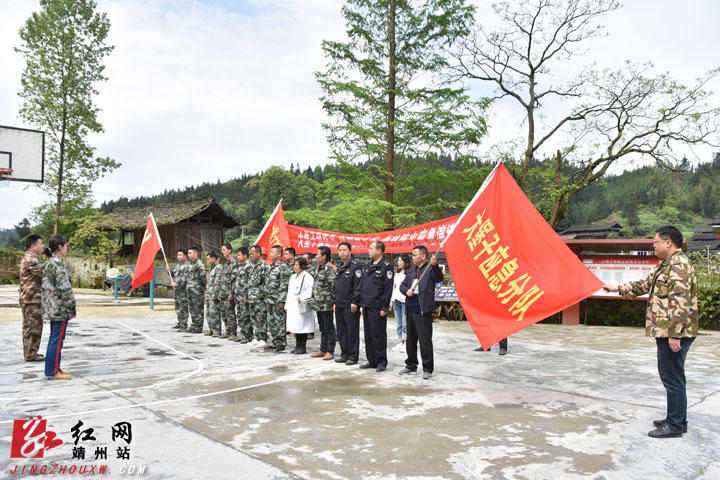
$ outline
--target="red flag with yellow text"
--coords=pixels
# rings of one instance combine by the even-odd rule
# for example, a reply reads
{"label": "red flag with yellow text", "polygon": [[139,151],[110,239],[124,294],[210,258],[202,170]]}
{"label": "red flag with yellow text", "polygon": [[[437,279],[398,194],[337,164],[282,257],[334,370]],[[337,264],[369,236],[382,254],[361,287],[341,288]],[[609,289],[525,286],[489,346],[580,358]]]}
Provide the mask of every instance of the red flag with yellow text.
{"label": "red flag with yellow text", "polygon": [[602,282],[585,267],[538,212],[502,164],[498,164],[459,219],[444,247],[459,300],[474,332],[485,349],[519,330],[546,318],[591,295],[602,287]]}
{"label": "red flag with yellow text", "polygon": [[291,246],[289,233],[282,206],[282,200],[280,200],[258,237],[255,243],[261,247],[264,254],[269,253],[270,248],[274,245],[280,245],[284,249]]}
{"label": "red flag with yellow text", "polygon": [[154,262],[157,252],[162,249],[162,242],[152,213],[150,213],[148,221],[135,268],[132,281],[132,289],[139,287],[153,280],[154,276]]}

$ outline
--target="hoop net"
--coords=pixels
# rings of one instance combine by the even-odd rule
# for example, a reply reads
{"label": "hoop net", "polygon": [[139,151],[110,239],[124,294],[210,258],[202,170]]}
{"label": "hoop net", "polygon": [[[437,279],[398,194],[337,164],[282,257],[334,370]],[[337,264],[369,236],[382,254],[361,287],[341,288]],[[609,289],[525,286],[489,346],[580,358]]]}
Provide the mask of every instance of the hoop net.
{"label": "hoop net", "polygon": [[0,188],[5,188],[9,186],[10,184],[10,175],[12,174],[13,170],[12,168],[0,168]]}

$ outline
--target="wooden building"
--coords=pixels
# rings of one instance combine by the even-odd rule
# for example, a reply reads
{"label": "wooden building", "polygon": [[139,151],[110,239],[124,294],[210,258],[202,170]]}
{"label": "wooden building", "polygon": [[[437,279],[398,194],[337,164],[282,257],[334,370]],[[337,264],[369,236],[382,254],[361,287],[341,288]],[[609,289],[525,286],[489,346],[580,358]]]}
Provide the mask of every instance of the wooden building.
{"label": "wooden building", "polygon": [[166,254],[171,262],[178,249],[185,249],[195,246],[206,252],[215,251],[219,254],[225,231],[230,228],[237,226],[238,222],[219,205],[212,196],[179,203],[167,203],[137,208],[119,208],[99,219],[98,224],[102,228],[120,231],[120,256],[138,256],[149,214],[153,213]]}
{"label": "wooden building", "polygon": [[619,234],[622,227],[616,223],[595,223],[597,224],[581,225],[573,225],[558,233],[564,240],[575,239],[606,239],[612,233]]}

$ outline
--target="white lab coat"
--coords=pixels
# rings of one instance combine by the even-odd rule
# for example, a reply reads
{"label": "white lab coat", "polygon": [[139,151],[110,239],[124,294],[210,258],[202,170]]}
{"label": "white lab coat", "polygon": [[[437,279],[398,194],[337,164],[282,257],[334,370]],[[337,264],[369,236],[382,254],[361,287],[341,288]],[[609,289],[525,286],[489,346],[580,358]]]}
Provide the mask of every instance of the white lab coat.
{"label": "white lab coat", "polygon": [[299,308],[298,295],[302,300],[311,298],[312,294],[314,279],[308,272],[304,271],[299,274],[293,274],[289,280],[288,291],[285,306],[287,312],[286,325],[288,331],[294,333],[313,333],[315,321],[313,310],[301,315]]}

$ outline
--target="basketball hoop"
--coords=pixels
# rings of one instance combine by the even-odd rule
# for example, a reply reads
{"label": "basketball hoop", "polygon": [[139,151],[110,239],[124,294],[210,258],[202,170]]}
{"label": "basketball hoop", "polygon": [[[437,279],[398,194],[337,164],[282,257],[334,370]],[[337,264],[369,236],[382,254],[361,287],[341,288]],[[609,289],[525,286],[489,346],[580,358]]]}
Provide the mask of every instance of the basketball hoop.
{"label": "basketball hoop", "polygon": [[12,174],[13,170],[12,168],[0,168],[0,188],[4,188],[9,186],[10,184],[10,175]]}

